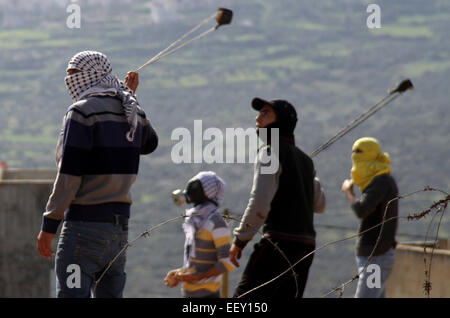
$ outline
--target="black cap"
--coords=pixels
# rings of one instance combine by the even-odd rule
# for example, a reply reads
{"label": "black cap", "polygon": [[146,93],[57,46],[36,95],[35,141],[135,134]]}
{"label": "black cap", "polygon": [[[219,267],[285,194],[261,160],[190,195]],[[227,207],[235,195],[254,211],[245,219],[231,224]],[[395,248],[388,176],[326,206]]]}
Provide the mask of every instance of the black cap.
{"label": "black cap", "polygon": [[279,123],[280,127],[285,129],[291,133],[294,131],[298,119],[297,117],[297,113],[293,105],[288,102],[289,101],[278,99],[268,101],[257,97],[252,100],[251,104],[253,109],[259,111],[266,105],[271,106],[274,110],[277,116],[277,122]]}

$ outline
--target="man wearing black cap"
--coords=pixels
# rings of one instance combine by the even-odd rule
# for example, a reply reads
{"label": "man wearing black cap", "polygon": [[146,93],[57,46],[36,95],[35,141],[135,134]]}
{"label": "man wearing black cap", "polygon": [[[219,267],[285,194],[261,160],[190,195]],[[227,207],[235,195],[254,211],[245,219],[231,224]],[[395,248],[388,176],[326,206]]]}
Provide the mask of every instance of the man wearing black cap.
{"label": "man wearing black cap", "polygon": [[[234,238],[230,253],[230,259],[234,265],[239,266],[237,260],[241,257],[243,249],[263,225],[263,237],[256,245],[233,296],[284,298],[302,297],[307,280],[309,268],[312,263],[313,253],[293,267],[297,277],[293,277],[291,270],[274,281],[247,294],[247,292],[276,277],[313,250],[315,246],[315,232],[313,224],[313,212],[322,213],[325,209],[325,197],[315,171],[313,162],[309,156],[295,146],[294,131],[297,121],[296,109],[286,100],[276,100],[268,101],[255,97],[252,102],[252,107],[260,113],[256,118],[256,126],[259,134],[262,128],[267,129],[267,136],[271,136],[272,129],[278,129],[279,138],[273,139],[268,137],[267,145],[259,149],[255,166],[253,184],[249,201],[239,227],[234,230]],[[277,148],[279,153],[274,155],[280,160],[276,173],[263,173],[261,168],[271,164],[264,162],[263,158],[271,157]],[[275,141],[279,145],[272,145]]]}

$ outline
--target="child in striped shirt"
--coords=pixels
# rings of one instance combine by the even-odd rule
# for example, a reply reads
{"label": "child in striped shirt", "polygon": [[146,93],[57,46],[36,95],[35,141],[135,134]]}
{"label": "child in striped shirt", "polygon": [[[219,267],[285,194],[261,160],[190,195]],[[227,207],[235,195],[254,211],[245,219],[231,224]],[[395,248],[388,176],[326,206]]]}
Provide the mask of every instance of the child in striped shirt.
{"label": "child in striped shirt", "polygon": [[212,298],[220,297],[222,274],[226,272],[231,272],[234,268],[229,259],[230,239],[230,230],[226,222],[220,213],[218,208],[223,201],[225,186],[225,182],[212,171],[202,171],[189,181],[184,194],[188,203],[193,203],[194,207],[186,211],[186,219],[183,226],[186,236],[184,254],[184,264],[182,268],[169,271],[165,279],[166,286],[175,287],[182,281],[182,293],[184,297],[193,298],[201,298],[205,297]]}

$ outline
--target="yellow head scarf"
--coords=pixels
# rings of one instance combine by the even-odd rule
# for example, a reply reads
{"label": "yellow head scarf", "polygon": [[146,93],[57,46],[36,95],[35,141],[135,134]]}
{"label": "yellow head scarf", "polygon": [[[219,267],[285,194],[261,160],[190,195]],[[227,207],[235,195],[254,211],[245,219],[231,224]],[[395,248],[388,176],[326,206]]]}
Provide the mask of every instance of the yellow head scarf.
{"label": "yellow head scarf", "polygon": [[351,170],[351,173],[353,181],[362,191],[370,184],[374,177],[378,176],[378,175],[390,173],[390,158],[388,153],[382,153],[381,148],[378,142],[375,138],[365,137],[357,140],[354,144],[352,150],[353,151],[352,156],[353,166]]}

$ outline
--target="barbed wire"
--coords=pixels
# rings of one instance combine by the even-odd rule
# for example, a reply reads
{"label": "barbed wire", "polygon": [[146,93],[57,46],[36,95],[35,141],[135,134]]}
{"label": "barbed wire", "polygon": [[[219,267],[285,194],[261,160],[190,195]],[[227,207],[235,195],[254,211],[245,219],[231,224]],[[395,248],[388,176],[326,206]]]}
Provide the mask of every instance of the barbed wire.
{"label": "barbed wire", "polygon": [[[386,216],[387,210],[391,203],[396,201],[400,199],[403,199],[421,192],[433,191],[437,191],[442,193],[447,194],[446,201],[447,203],[449,199],[449,195],[444,191],[427,186],[422,190],[418,190],[405,195],[400,195],[395,198],[391,199],[387,204],[384,213],[383,217],[383,221],[379,224],[367,230],[360,233],[360,235],[371,230],[376,227],[381,226],[381,228],[375,244],[362,270],[356,275],[346,282],[336,287],[322,297],[325,297],[338,290],[340,291],[342,287],[347,285],[351,283],[360,277],[360,276],[366,269],[369,264],[378,245],[381,237],[382,231],[384,224],[395,219],[417,220],[422,218],[429,214],[432,211],[434,204],[428,209],[421,213],[404,217],[399,216],[390,218],[386,220],[385,218]],[[339,297],[342,297],[342,293],[341,293]]]}
{"label": "barbed wire", "polygon": [[176,220],[187,217],[185,214],[172,218],[162,222],[152,227],[141,233],[131,241],[127,242],[121,250],[117,254],[108,264],[102,273],[96,281],[94,286],[93,293],[95,296],[95,292],[98,285],[107,272],[115,262],[121,254],[125,252],[132,244],[138,240],[143,237],[148,237],[152,231],[165,225]]}
{"label": "barbed wire", "polygon": [[[294,267],[310,256],[327,247],[335,244],[358,237],[376,228],[381,227],[376,243],[369,256],[362,270],[360,271],[349,280],[333,288],[321,297],[326,297],[335,292],[339,291],[339,299],[343,296],[346,286],[356,280],[367,267],[378,245],[384,224],[395,219],[418,220],[423,218],[429,214],[434,210],[438,210],[433,216],[432,222],[437,213],[442,212],[439,222],[436,234],[436,238],[438,237],[439,229],[444,213],[450,199],[450,195],[445,191],[428,186],[423,189],[419,190],[403,195],[399,195],[389,201],[385,209],[382,222],[363,231],[347,237],[326,243],[315,249],[292,264],[284,252],[279,247],[276,243],[272,242],[269,237],[265,237],[282,256],[288,264],[288,268],[270,280],[263,283],[240,295],[238,298],[243,297],[267,285],[280,278],[291,271],[295,282],[297,291],[295,296],[298,297],[298,287],[297,276]],[[385,219],[388,207],[392,202],[409,197],[418,193],[432,191],[439,192],[446,195],[445,198],[434,203],[427,209],[419,213],[413,214],[406,216],[397,216]],[[115,257],[110,261],[105,269],[100,276],[95,282],[94,291],[94,296],[96,288],[106,273],[122,253],[124,252],[138,240],[144,237],[149,237],[151,232],[167,224],[187,217],[185,213],[169,219],[147,229],[125,245]],[[425,275],[424,290],[429,292],[431,289],[431,283],[430,279],[431,271],[431,261],[434,249],[433,247],[430,259],[429,270],[425,269]],[[227,208],[228,214],[223,217],[227,217],[242,224],[242,215],[232,213]],[[256,233],[263,234],[259,229]],[[428,235],[428,229],[425,237],[425,239]],[[252,225],[246,222],[246,225]],[[423,253],[426,254],[425,248]]]}
{"label": "barbed wire", "polygon": [[[294,265],[289,261],[289,259],[283,251],[279,248],[277,244],[272,241],[269,237],[265,236],[264,238],[279,252],[286,261],[288,264],[289,268],[292,272],[292,274],[296,288],[296,291],[295,298],[299,297],[298,296],[299,291],[298,286],[297,274],[294,269]],[[239,218],[230,216],[233,214],[233,213],[227,209],[229,212],[227,213],[227,217],[232,220],[236,221],[247,226],[254,226],[253,224],[249,223],[245,223]],[[264,233],[260,230],[259,229],[256,233],[263,235]],[[242,215],[238,216],[242,218]]]}
{"label": "barbed wire", "polygon": [[[377,239],[374,246],[363,267],[358,273],[358,274],[352,277],[349,281],[345,282],[342,286],[344,287],[360,277],[361,274],[365,271],[371,260],[377,248],[382,235],[383,231],[384,224],[388,222],[393,220],[403,218],[398,216],[390,218],[386,221],[386,216],[388,209],[392,203],[404,198],[408,197],[423,191],[429,191],[424,189],[425,190],[421,190],[415,191],[406,195],[398,195],[394,198],[388,201],[385,208],[383,215],[382,222],[378,225],[360,233],[359,235],[363,234],[381,225]],[[331,293],[327,293],[324,297],[328,296]],[[342,292],[339,297],[342,297]]]}
{"label": "barbed wire", "polygon": [[[295,266],[299,263],[304,260],[311,255],[322,249],[327,247],[359,236],[378,227],[383,225],[385,223],[398,218],[404,218],[409,220],[422,218],[423,217],[431,212],[433,206],[427,210],[426,209],[427,213],[420,213],[420,217],[415,215],[411,216],[403,217],[396,216],[385,220],[386,210],[387,212],[387,207],[386,207],[384,215],[382,222],[364,231],[346,238],[341,239],[326,243],[321,246],[313,251],[307,254],[299,260],[292,265]],[[437,191],[443,193],[447,195],[446,199],[442,200],[448,203],[450,197],[447,192],[427,186],[423,189],[412,192],[405,195],[400,195],[390,201],[389,200],[389,204],[397,200],[408,197],[421,192],[430,191]],[[360,272],[354,276],[348,281],[334,288],[328,293],[322,297],[325,297],[332,293],[339,290],[342,297],[345,286],[349,284],[358,278],[359,278]],[[250,290],[240,296],[242,297],[256,290],[269,284],[283,276],[288,271],[285,271],[280,274],[272,279]],[[377,239],[377,242],[368,260],[372,257],[373,253],[375,250],[382,232],[380,229],[380,233]],[[366,262],[364,269],[369,265]]]}
{"label": "barbed wire", "polygon": [[[162,222],[144,231],[137,236],[132,240],[126,244],[124,246],[115,256],[108,264],[99,277],[94,283],[93,295],[95,295],[96,289],[100,282],[108,271],[121,255],[135,242],[140,239],[144,237],[149,237],[150,233],[155,230],[167,224],[178,220],[187,217],[185,211],[183,214],[169,219]],[[277,244],[273,242],[270,238],[266,238],[269,243],[278,251],[288,264],[289,268],[292,272],[292,275],[294,278],[296,289],[296,298],[299,291],[298,286],[297,275],[291,263],[285,253],[279,248]],[[233,213],[228,209],[225,209],[223,213],[224,217],[240,222],[240,220],[232,216]],[[246,223],[246,225],[252,226],[254,224]],[[257,233],[264,234],[258,230]]]}
{"label": "barbed wire", "polygon": [[[327,228],[336,230],[347,231],[351,231],[353,232],[358,231],[354,229],[356,228],[344,226],[339,226],[330,224],[320,223],[315,223],[314,226],[316,228]],[[413,238],[423,238],[423,235],[414,234],[408,233],[397,232],[396,235],[397,236]]]}
{"label": "barbed wire", "polygon": [[[342,297],[346,285],[350,284],[350,283],[359,278],[362,272],[366,269],[369,264],[374,252],[378,246],[384,224],[395,219],[405,219],[410,220],[415,219],[419,219],[423,217],[427,214],[431,212],[431,210],[440,204],[445,204],[449,201],[448,193],[442,190],[434,188],[428,186],[423,189],[412,192],[405,195],[400,195],[390,200],[386,206],[382,222],[364,231],[346,238],[337,240],[327,243],[316,249],[302,258],[293,265],[294,266],[302,261],[319,250],[334,244],[357,237],[376,228],[381,226],[380,232],[377,238],[376,243],[362,270],[356,275],[352,277],[349,281],[345,282],[334,288],[328,293],[323,296],[323,298],[334,292],[339,290],[340,294],[339,297]],[[434,203],[429,209],[422,212],[418,214],[413,215],[409,215],[405,217],[398,216],[387,219],[385,219],[387,210],[391,203],[398,200],[426,191],[437,191],[447,195],[447,198]],[[264,283],[248,291],[240,296],[240,298],[254,291],[271,283],[282,276],[287,272],[285,271],[271,280]]]}
{"label": "barbed wire", "polygon": [[[434,254],[435,244],[432,246],[430,258],[428,270],[427,268],[426,249],[426,245],[424,245],[424,258],[425,272],[424,270],[425,280],[423,286],[425,294],[429,299],[431,296],[432,283],[431,282],[431,270],[433,254]],[[433,216],[432,219],[429,224],[425,237],[425,241],[427,240],[429,229],[430,229],[436,215],[441,211],[441,216],[439,221],[438,224],[436,233],[435,242],[437,242],[437,239],[439,231],[443,216],[444,215],[443,210],[446,208],[448,201],[442,202],[442,199],[431,206],[430,208],[436,207],[437,205],[435,204],[443,204],[443,206],[440,206],[437,211]]]}

